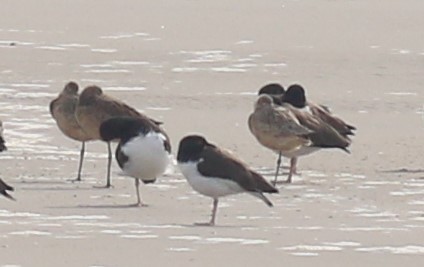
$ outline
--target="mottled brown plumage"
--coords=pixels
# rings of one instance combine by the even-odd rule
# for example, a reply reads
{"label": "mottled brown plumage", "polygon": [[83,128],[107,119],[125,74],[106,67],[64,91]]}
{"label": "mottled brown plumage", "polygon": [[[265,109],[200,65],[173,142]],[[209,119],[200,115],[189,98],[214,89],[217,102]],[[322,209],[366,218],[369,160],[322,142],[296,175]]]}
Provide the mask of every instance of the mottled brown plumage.
{"label": "mottled brown plumage", "polygon": [[274,105],[271,97],[267,95],[260,95],[256,102],[254,112],[249,117],[248,121],[249,129],[259,142],[264,146],[275,151],[291,151],[296,150],[302,146],[310,144],[310,140],[305,136],[312,131],[301,125],[298,120],[290,109],[284,106],[276,106]]}
{"label": "mottled brown plumage", "polygon": [[[160,123],[147,117],[118,99],[114,98],[103,93],[102,89],[97,86],[89,86],[84,89],[79,98],[79,99],[75,114],[78,122],[91,139],[101,140],[100,131],[100,127],[103,122],[114,117],[128,117],[141,118],[150,120],[156,124],[160,124]],[[108,144],[108,158],[107,181],[106,187],[110,187],[110,169],[112,157],[112,154],[109,141]]]}
{"label": "mottled brown plumage", "polygon": [[56,122],[57,125],[63,134],[72,139],[82,142],[82,148],[81,146],[79,165],[78,172],[76,180],[79,181],[81,180],[81,172],[85,149],[85,141],[95,140],[89,136],[78,123],[75,115],[75,111],[77,106],[79,97],[78,92],[79,87],[77,83],[73,82],[68,82],[65,86],[59,96],[50,103],[50,113]]}
{"label": "mottled brown plumage", "polygon": [[284,102],[278,106],[273,104],[271,97],[265,95],[257,100],[255,107],[255,111],[249,118],[249,128],[254,135],[261,144],[279,153],[274,185],[277,179],[282,155],[291,159],[290,169],[287,182],[291,182],[292,176],[296,169],[297,157],[311,153],[321,148],[339,148],[348,152],[347,148],[350,144],[350,139],[345,135],[340,134],[337,130],[317,116],[311,113],[308,106],[302,109],[295,107],[292,103]]}

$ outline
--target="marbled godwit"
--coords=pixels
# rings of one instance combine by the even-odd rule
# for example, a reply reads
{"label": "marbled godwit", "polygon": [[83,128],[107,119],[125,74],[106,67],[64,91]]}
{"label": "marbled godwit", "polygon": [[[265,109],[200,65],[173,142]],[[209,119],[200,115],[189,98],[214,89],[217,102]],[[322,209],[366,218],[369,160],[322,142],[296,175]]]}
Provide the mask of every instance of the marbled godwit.
{"label": "marbled godwit", "polygon": [[276,184],[282,155],[291,159],[290,169],[287,181],[290,183],[295,169],[297,157],[311,153],[321,148],[339,148],[346,151],[350,143],[349,139],[341,135],[329,125],[311,114],[298,109],[285,102],[282,106],[274,106],[271,97],[267,95],[260,96],[255,105],[255,110],[250,116],[248,121],[251,132],[262,145],[279,153],[274,183]]}
{"label": "marbled godwit", "polygon": [[[79,98],[79,99],[75,114],[78,122],[84,130],[92,139],[101,140],[100,132],[99,130],[102,123],[108,119],[115,117],[125,116],[146,119],[151,121],[156,124],[160,124],[159,122],[155,121],[140,113],[133,108],[118,100],[103,93],[100,87],[96,86],[89,86],[83,90]],[[107,142],[108,148],[107,182],[106,187],[111,187],[110,178],[110,172],[112,156],[110,141]]]}
{"label": "marbled godwit", "polygon": [[73,82],[68,82],[65,86],[59,96],[50,103],[50,112],[52,116],[55,120],[59,129],[68,137],[77,141],[83,142],[82,143],[80,154],[79,164],[77,178],[74,180],[81,181],[81,173],[84,156],[85,148],[85,141],[94,140],[88,136],[84,131],[78,123],[75,116],[75,112],[78,101],[78,90],[79,88],[77,83]]}
{"label": "marbled godwit", "polygon": [[144,206],[141,200],[139,190],[139,183],[140,179],[144,184],[154,183],[158,177],[164,173],[168,165],[171,148],[169,139],[165,132],[155,123],[146,118],[120,117],[114,117],[103,122],[100,127],[100,134],[103,141],[109,142],[115,139],[120,139],[119,143],[116,149],[115,157],[121,169],[128,175],[135,178],[135,184],[137,196],[137,206]]}
{"label": "marbled godwit", "polygon": [[262,200],[269,206],[273,206],[263,193],[276,193],[279,191],[267,182],[260,174],[251,170],[243,163],[232,155],[207,142],[204,137],[196,135],[190,135],[185,137],[180,141],[177,159],[179,167],[190,185],[194,190],[213,199],[213,203],[212,216],[210,222],[202,225],[214,225],[218,204],[218,199],[224,196],[246,192]]}

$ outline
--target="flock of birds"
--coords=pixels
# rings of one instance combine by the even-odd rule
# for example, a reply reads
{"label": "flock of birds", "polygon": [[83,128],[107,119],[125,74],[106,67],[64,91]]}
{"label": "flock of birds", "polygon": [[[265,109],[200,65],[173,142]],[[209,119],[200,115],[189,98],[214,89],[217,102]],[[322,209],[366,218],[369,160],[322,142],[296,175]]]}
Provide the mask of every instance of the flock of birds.
{"label": "flock of birds", "polygon": [[[202,135],[187,135],[180,140],[177,155],[178,166],[192,188],[199,193],[214,199],[211,220],[205,225],[214,225],[220,197],[246,192],[264,201],[269,207],[272,203],[263,193],[278,193],[276,186],[282,156],[290,159],[290,168],[286,183],[291,183],[296,167],[298,157],[309,154],[323,148],[338,148],[348,152],[347,148],[351,143],[350,137],[356,129],[331,113],[328,107],[307,101],[304,88],[297,84],[291,85],[286,91],[280,84],[272,83],[261,88],[253,111],[248,120],[249,129],[260,144],[272,150],[278,154],[277,164],[274,182],[269,182],[259,173],[251,169],[247,165],[232,154],[209,142]],[[79,85],[74,82],[68,82],[59,96],[50,103],[50,112],[60,130],[68,137],[81,142],[81,150],[76,181],[81,181],[81,172],[83,164],[86,142],[97,140],[106,141],[108,149],[108,159],[106,181],[106,188],[111,186],[110,171],[112,160],[111,142],[118,142],[115,153],[116,161],[125,174],[135,179],[135,186],[137,194],[137,206],[145,206],[141,199],[139,190],[140,180],[146,184],[155,182],[165,171],[170,162],[171,146],[169,137],[162,127],[162,122],[152,119],[121,101],[105,94],[99,86],[88,86],[79,94]],[[14,199],[8,192],[14,189],[0,179],[0,193],[9,198]],[[3,129],[0,121],[0,152],[6,149],[2,133]]]}

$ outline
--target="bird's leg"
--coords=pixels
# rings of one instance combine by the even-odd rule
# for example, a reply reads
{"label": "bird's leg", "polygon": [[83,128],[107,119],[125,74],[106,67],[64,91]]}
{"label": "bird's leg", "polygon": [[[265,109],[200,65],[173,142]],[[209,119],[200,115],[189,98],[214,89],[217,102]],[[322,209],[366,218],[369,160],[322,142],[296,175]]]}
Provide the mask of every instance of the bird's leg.
{"label": "bird's leg", "polygon": [[215,221],[218,205],[218,198],[216,198],[213,200],[213,204],[212,215],[211,220],[209,224],[212,226],[215,225]]}
{"label": "bird's leg", "polygon": [[209,222],[205,223],[195,223],[195,225],[202,226],[214,226],[215,224],[215,219],[217,211],[218,203],[218,198],[214,198],[213,201],[213,205],[211,219]]}
{"label": "bird's leg", "polygon": [[81,174],[83,162],[85,150],[85,141],[82,141],[82,144],[80,152],[79,166],[78,169],[77,177],[78,178],[74,179],[69,180],[73,182],[79,181],[77,182],[81,181]]}
{"label": "bird's leg", "polygon": [[139,179],[136,178],[135,180],[135,184],[137,196],[137,204],[136,202],[135,206],[142,207],[146,207],[147,205],[142,202],[141,199],[139,189],[140,182]]}
{"label": "bird's leg", "polygon": [[107,177],[106,188],[110,188],[111,187],[110,176],[110,172],[112,159],[112,155],[111,146],[110,142],[107,142],[108,148],[108,158],[107,173]]}
{"label": "bird's leg", "polygon": [[85,148],[85,141],[83,141],[82,144],[80,154],[80,158],[78,172],[77,176],[76,181],[81,181],[81,176],[82,166],[84,158]]}
{"label": "bird's leg", "polygon": [[277,160],[277,164],[275,176],[273,183],[274,187],[277,183],[277,180],[280,167],[281,163],[281,157],[282,155],[280,150],[279,155]]}
{"label": "bird's leg", "polygon": [[287,182],[287,183],[291,183],[292,181],[292,177],[293,175],[296,171],[297,157],[294,157],[290,159],[290,168],[288,177]]}

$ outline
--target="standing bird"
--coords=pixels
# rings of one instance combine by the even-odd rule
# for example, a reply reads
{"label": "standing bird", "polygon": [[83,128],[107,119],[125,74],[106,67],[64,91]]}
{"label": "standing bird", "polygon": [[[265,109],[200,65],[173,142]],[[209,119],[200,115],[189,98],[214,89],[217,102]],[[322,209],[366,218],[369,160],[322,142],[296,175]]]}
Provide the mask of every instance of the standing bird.
{"label": "standing bird", "polygon": [[171,151],[170,141],[166,133],[157,124],[150,119],[141,117],[136,118],[132,117],[114,117],[103,122],[100,127],[100,135],[102,140],[108,142],[115,139],[119,139],[119,143],[116,149],[115,157],[121,169],[128,175],[135,178],[135,184],[137,195],[137,206],[145,206],[141,200],[139,190],[139,182],[141,179],[144,184],[154,183],[158,177],[164,173],[169,163],[169,159]]}
{"label": "standing bird", "polygon": [[356,135],[353,131],[357,128],[348,124],[341,119],[331,113],[329,108],[327,106],[321,105],[316,104],[307,100],[305,91],[303,87],[297,84],[292,84],[287,90],[282,99],[282,103],[288,103],[295,107],[299,109],[303,109],[304,108],[309,109],[312,114],[331,126],[332,127],[343,136]]}
{"label": "standing bird", "polygon": [[[309,101],[307,101],[305,91],[303,87],[297,84],[292,84],[287,90],[282,99],[282,103],[287,103],[294,107],[297,110],[309,116],[311,115],[321,122],[318,125],[325,128],[331,127],[333,130],[327,130],[326,138],[331,138],[331,136],[340,142],[340,135],[347,145],[347,146],[342,145],[342,149],[347,147],[351,142],[349,136],[356,135],[353,131],[357,129],[331,113],[329,108],[323,105],[319,105]],[[293,160],[292,164],[294,169],[294,174],[296,171],[297,157],[294,155],[285,155]],[[308,149],[303,151],[303,153],[298,153],[300,156],[308,154],[318,150],[319,149]],[[309,124],[309,128],[313,128],[318,124]],[[317,141],[325,146],[325,142]],[[339,135],[334,134],[334,130],[339,134]],[[307,122],[303,123],[307,125]],[[317,138],[315,135],[315,141]],[[328,142],[331,139],[327,139]]]}
{"label": "standing bird", "polygon": [[177,158],[178,164],[180,169],[190,185],[194,190],[213,199],[213,203],[212,216],[210,222],[202,225],[214,225],[218,204],[219,197],[245,192],[250,194],[262,200],[269,206],[274,206],[263,193],[278,193],[278,190],[267,182],[261,175],[254,171],[249,169],[245,164],[233,156],[212,144],[208,143],[204,137],[197,135],[190,135],[185,137],[180,141]]}
{"label": "standing bird", "polygon": [[279,153],[274,183],[276,185],[281,159],[281,155],[291,159],[290,169],[287,182],[291,183],[296,164],[297,157],[311,153],[321,148],[340,148],[348,152],[347,148],[350,144],[350,140],[341,135],[329,125],[310,114],[297,109],[290,104],[284,103],[280,106],[275,106],[270,96],[266,95],[261,95],[256,103],[254,112],[249,117],[248,123],[250,131],[262,145]]}
{"label": "standing bird", "polygon": [[[100,125],[109,118],[124,116],[144,119],[149,120],[158,126],[160,123],[151,119],[140,113],[138,111],[122,102],[103,93],[102,89],[97,86],[89,86],[83,90],[79,98],[78,104],[76,108],[75,115],[79,124],[90,137],[95,140],[102,140],[100,134]],[[112,140],[107,141],[108,149],[107,182],[106,187],[111,187],[110,178],[110,172],[112,156],[110,141],[114,141]]]}
{"label": "standing bird", "polygon": [[71,81],[67,83],[62,91],[57,98],[50,102],[50,113],[56,122],[59,129],[68,137],[77,141],[83,142],[82,143],[80,154],[79,164],[77,177],[74,181],[81,181],[81,173],[85,150],[85,142],[93,140],[81,127],[78,123],[75,116],[75,112],[79,97],[78,93],[79,87],[77,83]]}
{"label": "standing bird", "polygon": [[0,194],[12,200],[16,200],[6,191],[14,191],[14,188],[5,183],[1,178],[0,181]]}

